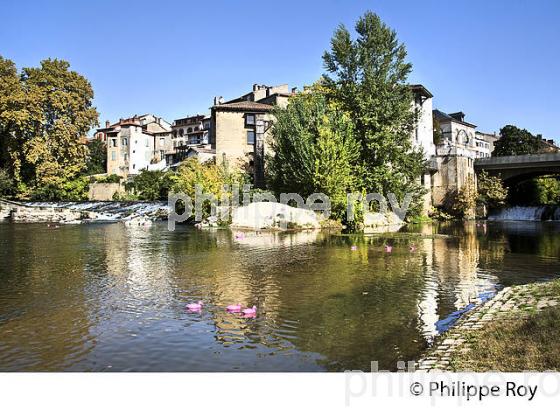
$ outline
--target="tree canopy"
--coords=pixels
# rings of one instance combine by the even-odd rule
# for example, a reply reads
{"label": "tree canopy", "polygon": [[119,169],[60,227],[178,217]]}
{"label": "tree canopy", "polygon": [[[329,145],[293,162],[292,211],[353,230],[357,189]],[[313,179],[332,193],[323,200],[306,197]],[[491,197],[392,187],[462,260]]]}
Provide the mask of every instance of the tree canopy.
{"label": "tree canopy", "polygon": [[83,141],[88,131],[98,123],[98,113],[92,105],[93,90],[88,80],[77,72],[71,71],[69,63],[63,60],[51,59],[43,60],[38,68],[23,68],[19,74],[14,63],[0,56],[0,166],[8,172],[15,182],[18,195],[22,197],[29,197],[32,191],[47,187],[60,188],[69,180],[77,177],[83,170],[86,165],[88,151]]}
{"label": "tree canopy", "polygon": [[494,145],[495,147],[492,155],[499,156],[521,155],[538,153],[542,147],[542,143],[539,138],[535,136],[525,129],[521,129],[513,125],[507,125],[500,129],[500,138]]}
{"label": "tree canopy", "polygon": [[307,92],[291,97],[290,102],[286,108],[276,108],[275,113],[275,121],[271,146],[274,154],[267,159],[270,184],[276,192],[297,193],[306,197],[313,193],[322,193],[329,196],[334,216],[341,219],[346,208],[346,193],[352,189],[356,183],[353,173],[353,167],[359,155],[358,147],[353,134],[354,128],[349,116],[333,103],[328,102],[320,87],[316,86]]}

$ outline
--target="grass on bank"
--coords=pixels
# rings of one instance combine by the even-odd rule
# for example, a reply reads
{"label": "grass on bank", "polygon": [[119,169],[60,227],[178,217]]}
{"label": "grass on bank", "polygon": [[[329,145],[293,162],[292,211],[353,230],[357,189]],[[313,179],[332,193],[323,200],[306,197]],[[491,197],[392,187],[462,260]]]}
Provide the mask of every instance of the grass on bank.
{"label": "grass on bank", "polygon": [[[469,337],[470,350],[466,352],[458,352],[452,360],[452,367],[457,371],[495,371],[510,372],[533,371],[560,371],[560,306],[546,308],[539,312],[532,313],[528,318],[522,319],[505,320],[490,324],[480,331],[475,331]],[[560,281],[556,280],[550,283],[534,286],[529,292],[534,296],[560,296]]]}

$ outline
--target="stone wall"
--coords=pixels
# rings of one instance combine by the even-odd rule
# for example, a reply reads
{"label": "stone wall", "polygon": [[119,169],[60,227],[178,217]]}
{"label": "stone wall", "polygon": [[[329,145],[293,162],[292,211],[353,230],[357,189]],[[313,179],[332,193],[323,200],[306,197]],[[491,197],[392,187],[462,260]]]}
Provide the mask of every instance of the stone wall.
{"label": "stone wall", "polygon": [[89,185],[88,199],[92,201],[108,201],[112,200],[115,193],[121,194],[125,192],[124,186],[119,183],[93,183]]}
{"label": "stone wall", "polygon": [[442,206],[448,194],[459,190],[466,184],[470,176],[475,183],[474,161],[470,158],[459,156],[438,156],[436,157],[438,171],[432,176],[432,200],[434,206]]}

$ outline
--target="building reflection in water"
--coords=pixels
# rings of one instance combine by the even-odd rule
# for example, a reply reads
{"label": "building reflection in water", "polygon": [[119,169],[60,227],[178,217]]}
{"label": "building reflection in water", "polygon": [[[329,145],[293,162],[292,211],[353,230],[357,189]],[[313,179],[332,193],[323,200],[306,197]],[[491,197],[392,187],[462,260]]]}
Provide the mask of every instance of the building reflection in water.
{"label": "building reflection in water", "polygon": [[[122,224],[65,227],[56,231],[47,231],[45,227],[9,228],[0,231],[7,246],[1,253],[7,271],[0,287],[0,369],[51,370],[104,370],[111,364],[113,370],[244,370],[313,369],[340,370],[369,368],[370,360],[378,360],[382,368],[392,369],[398,360],[413,360],[435,337],[449,318],[500,284],[515,282],[520,271],[554,272],[549,259],[525,258],[525,263],[509,250],[536,245],[517,232],[479,228],[473,222],[462,225],[424,225],[405,228],[398,232],[372,233],[368,235],[333,235],[326,232],[245,232],[237,237],[231,230],[197,230],[183,226],[170,233],[162,223],[149,227],[126,227]],[[225,312],[226,305],[258,306],[257,318],[249,319]],[[541,240],[545,257],[558,250],[558,232],[551,232]],[[202,299],[206,305],[200,314],[188,314],[185,304]],[[386,252],[385,245],[392,246],[392,252]]]}

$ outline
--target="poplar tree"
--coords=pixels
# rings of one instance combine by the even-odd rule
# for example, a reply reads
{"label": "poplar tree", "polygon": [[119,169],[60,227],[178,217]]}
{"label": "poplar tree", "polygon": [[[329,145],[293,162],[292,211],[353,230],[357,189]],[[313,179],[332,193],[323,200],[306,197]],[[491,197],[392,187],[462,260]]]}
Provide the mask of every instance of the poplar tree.
{"label": "poplar tree", "polygon": [[350,32],[341,24],[332,37],[330,51],[325,52],[323,58],[325,68],[328,73],[323,76],[323,83],[330,100],[340,105],[348,114],[354,126],[354,134],[359,147],[359,158],[354,168],[359,190],[384,194],[394,193],[401,202],[407,192],[413,196],[413,211],[417,212],[421,209],[420,200],[424,191],[420,184],[420,178],[425,166],[422,152],[413,146],[412,137],[417,115],[412,108],[413,97],[407,79],[413,66],[406,60],[407,53],[404,45],[398,41],[395,31],[386,26],[376,14],[367,11],[355,24],[356,38],[352,38]]}

